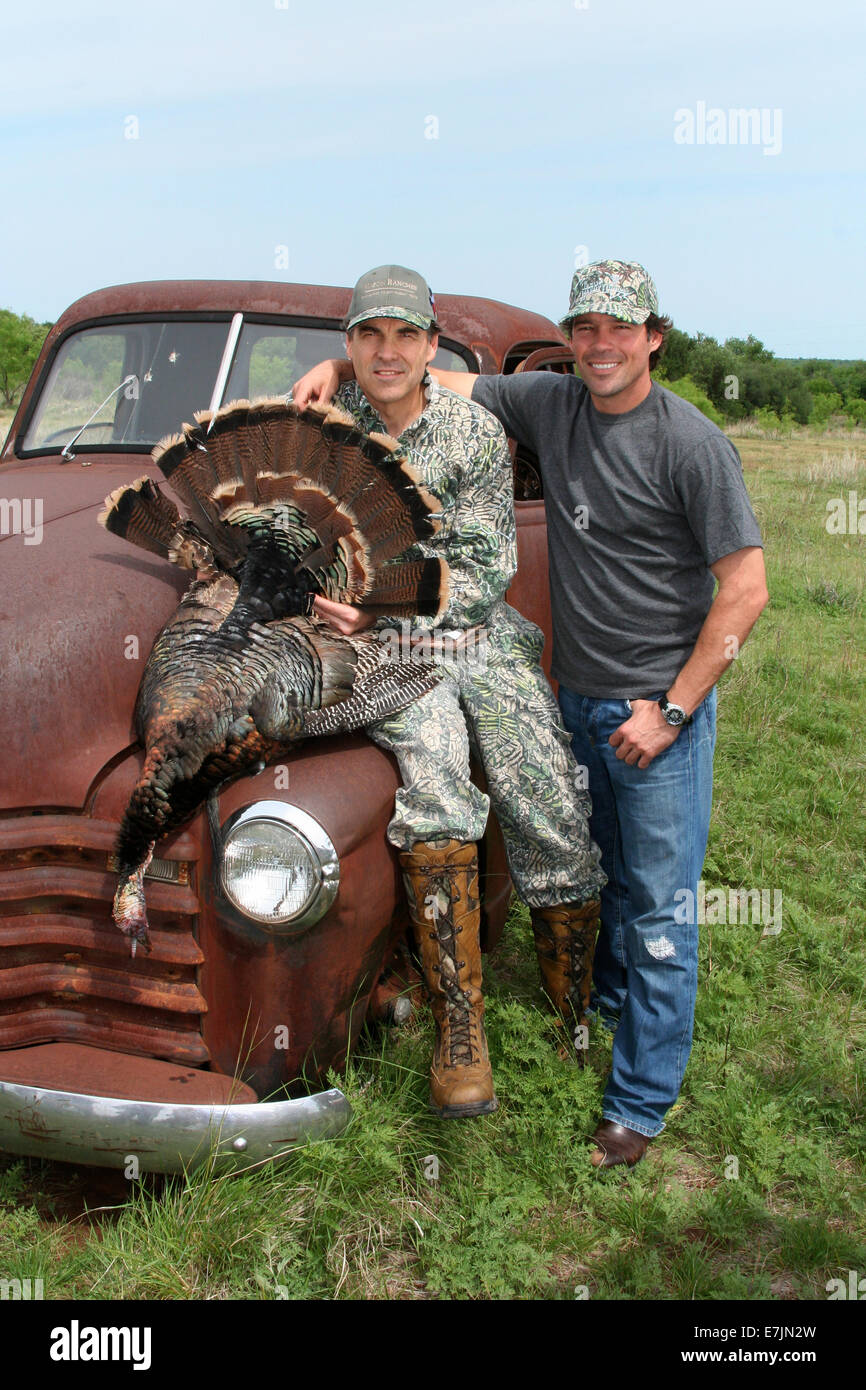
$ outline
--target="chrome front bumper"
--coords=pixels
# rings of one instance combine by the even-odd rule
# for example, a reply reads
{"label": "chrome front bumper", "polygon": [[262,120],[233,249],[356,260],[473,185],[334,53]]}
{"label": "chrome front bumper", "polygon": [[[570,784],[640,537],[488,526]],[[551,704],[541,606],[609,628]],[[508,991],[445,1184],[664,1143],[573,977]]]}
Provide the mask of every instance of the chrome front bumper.
{"label": "chrome front bumper", "polygon": [[180,1104],[133,1100],[46,1089],[0,1081],[0,1151],[72,1163],[124,1169],[131,1178],[142,1172],[177,1173],[200,1166],[212,1157],[217,1171],[230,1171],[273,1159],[310,1140],[333,1138],[342,1132],[351,1117],[351,1107],[342,1092],[335,1088],[300,1099],[234,1105]]}

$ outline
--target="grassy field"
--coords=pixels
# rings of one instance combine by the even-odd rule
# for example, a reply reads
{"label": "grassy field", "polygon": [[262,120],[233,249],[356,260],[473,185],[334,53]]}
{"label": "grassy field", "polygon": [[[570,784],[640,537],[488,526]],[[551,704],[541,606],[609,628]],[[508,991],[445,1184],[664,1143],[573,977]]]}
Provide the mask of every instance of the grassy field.
{"label": "grassy field", "polygon": [[[62,1166],[0,1158],[0,1272],[6,1277],[43,1277],[46,1298],[188,1299],[359,1298],[824,1299],[827,1280],[866,1272],[863,1093],[866,864],[864,690],[866,535],[828,533],[827,501],[853,492],[866,499],[866,433],[736,438],[767,545],[771,605],[721,685],[714,813],[704,877],[708,888],[761,890],[781,897],[778,934],[753,921],[703,926],[695,1044],[680,1102],[638,1169],[600,1174],[590,1167],[585,1139],[596,1124],[609,1051],[607,1035],[594,1030],[585,1072],[559,1059],[541,1004],[525,917],[514,910],[502,947],[487,965],[488,1031],[501,1110],[476,1121],[441,1123],[425,1111],[431,1028],[426,1012],[403,1030],[365,1040],[343,1082],[356,1117],[341,1139],[307,1147],[278,1167],[234,1178],[199,1178],[131,1190],[119,1176],[94,1181]],[[83,1197],[104,1210],[78,1217]]]}

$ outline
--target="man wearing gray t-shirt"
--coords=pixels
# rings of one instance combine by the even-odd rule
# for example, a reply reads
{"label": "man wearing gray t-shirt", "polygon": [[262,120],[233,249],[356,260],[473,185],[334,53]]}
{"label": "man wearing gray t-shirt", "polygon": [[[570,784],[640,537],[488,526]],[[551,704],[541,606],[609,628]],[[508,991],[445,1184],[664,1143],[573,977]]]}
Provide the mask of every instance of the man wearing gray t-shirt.
{"label": "man wearing gray t-shirt", "polygon": [[[565,321],[580,378],[543,373],[476,378],[471,397],[497,415],[509,433],[538,454],[544,480],[554,635],[553,675],[560,681],[559,700],[577,759],[586,768],[593,807],[591,826],[609,882],[602,894],[602,926],[594,964],[594,1009],[614,1032],[612,1066],[592,1160],[600,1167],[639,1161],[678,1096],[691,1045],[697,978],[697,924],[683,920],[682,902],[694,901],[706,847],[711,805],[716,685],[767,602],[760,532],[746,494],[739,455],[721,431],[690,404],[650,380],[671,321],[659,317],[655,285],[641,265],[606,260],[577,271]],[[459,373],[445,383],[459,390]]]}
{"label": "man wearing gray t-shirt", "polygon": [[566,319],[579,378],[542,372],[483,377],[435,371],[442,384],[490,409],[513,437],[537,453],[544,481],[554,642],[552,674],[560,682],[559,701],[578,763],[586,768],[593,810],[590,828],[608,878],[593,971],[595,1012],[614,1033],[612,1061],[592,1162],[601,1168],[639,1162],[679,1093],[691,1045],[697,980],[698,931],[680,905],[695,901],[709,829],[715,735],[715,684],[735,656],[767,601],[760,533],[746,494],[739,457],[723,433],[697,410],[650,379],[672,323],[659,315],[655,285],[641,264],[608,260],[585,266],[574,275]]}

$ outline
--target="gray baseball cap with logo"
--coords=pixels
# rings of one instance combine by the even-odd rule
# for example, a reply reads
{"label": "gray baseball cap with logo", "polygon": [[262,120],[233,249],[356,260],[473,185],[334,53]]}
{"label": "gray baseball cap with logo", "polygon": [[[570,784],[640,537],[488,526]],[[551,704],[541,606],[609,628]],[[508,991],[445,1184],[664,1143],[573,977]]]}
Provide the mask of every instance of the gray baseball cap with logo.
{"label": "gray baseball cap with logo", "polygon": [[398,318],[422,329],[438,328],[434,298],[425,280],[416,272],[400,265],[385,265],[367,272],[357,281],[343,327],[347,332],[363,321],[377,317]]}
{"label": "gray baseball cap with logo", "polygon": [[644,324],[651,314],[658,314],[658,297],[655,284],[645,268],[638,263],[615,260],[604,260],[589,264],[577,270],[573,278],[568,312],[559,325],[567,331],[573,319],[583,314],[594,313],[606,314],[629,323]]}

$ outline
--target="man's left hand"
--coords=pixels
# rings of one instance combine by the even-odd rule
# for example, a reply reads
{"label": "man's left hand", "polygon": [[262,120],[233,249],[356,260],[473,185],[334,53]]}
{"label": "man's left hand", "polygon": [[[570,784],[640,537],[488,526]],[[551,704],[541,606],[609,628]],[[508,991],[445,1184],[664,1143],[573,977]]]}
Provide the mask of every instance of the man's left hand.
{"label": "man's left hand", "polygon": [[611,734],[609,742],[616,750],[616,756],[630,765],[636,765],[642,769],[647,767],[654,758],[672,744],[679,735],[680,727],[672,726],[666,722],[656,701],[638,699],[632,701],[632,715]]}
{"label": "man's left hand", "polygon": [[377,619],[374,614],[350,605],[335,602],[317,595],[313,604],[314,611],[327,621],[335,630],[345,636],[352,636],[371,627]]}

